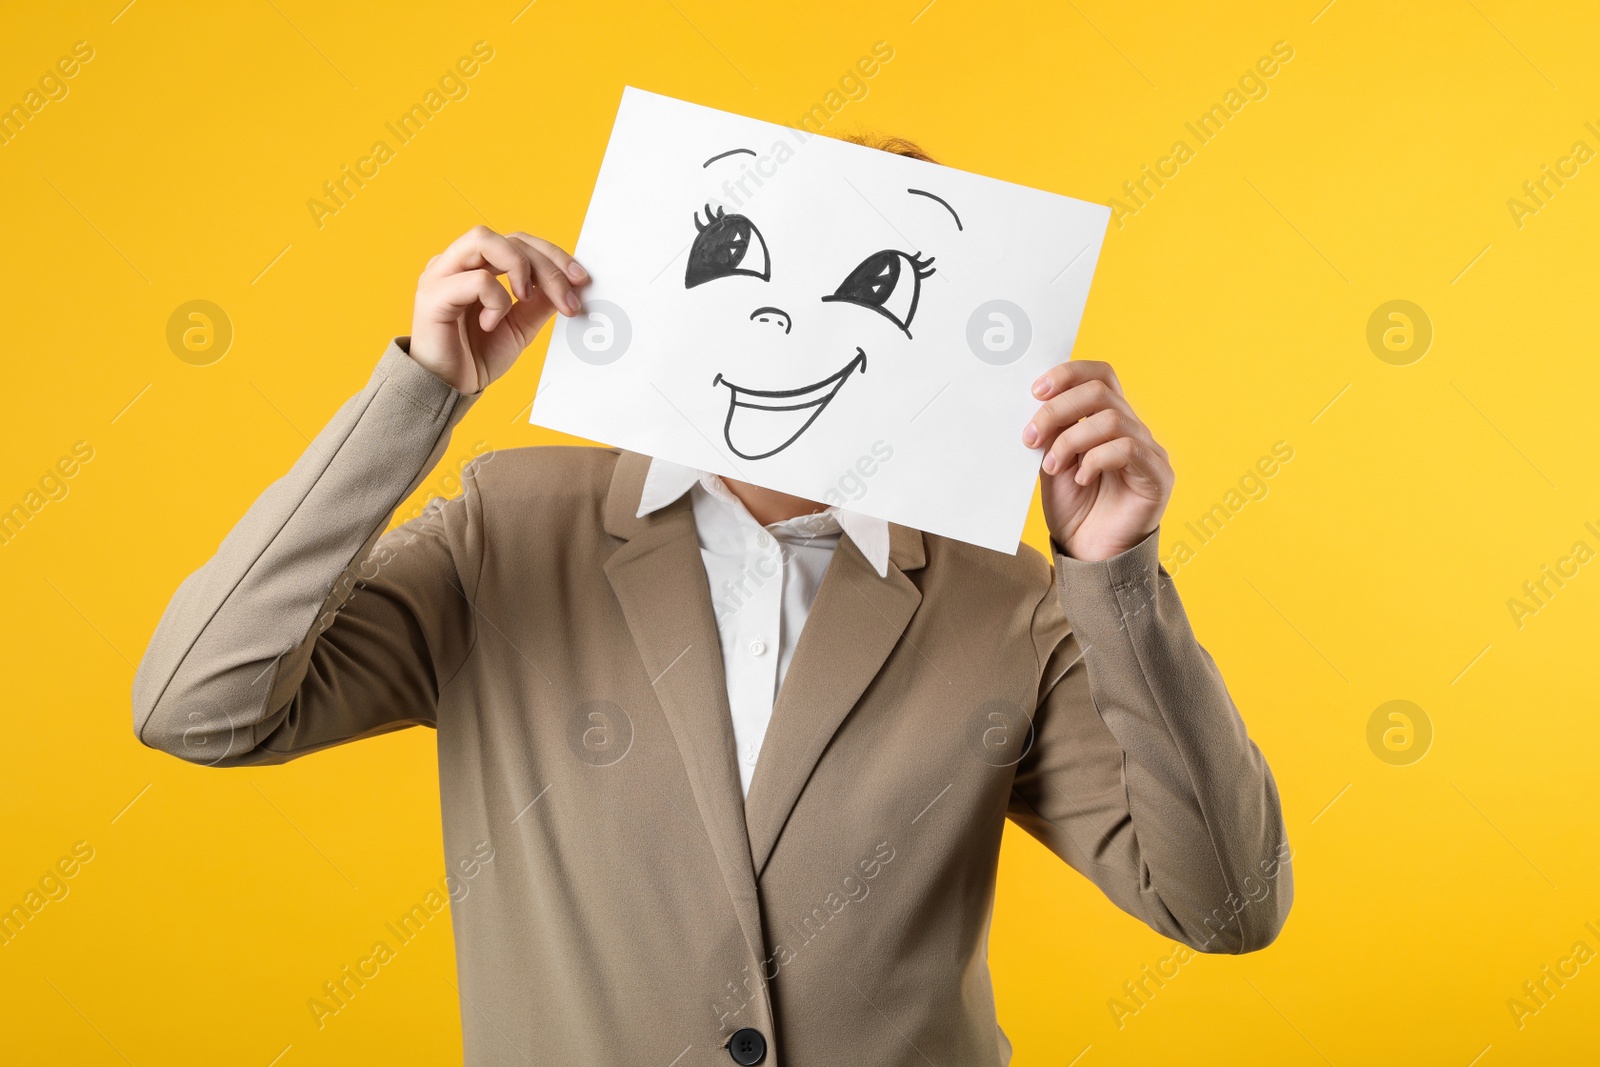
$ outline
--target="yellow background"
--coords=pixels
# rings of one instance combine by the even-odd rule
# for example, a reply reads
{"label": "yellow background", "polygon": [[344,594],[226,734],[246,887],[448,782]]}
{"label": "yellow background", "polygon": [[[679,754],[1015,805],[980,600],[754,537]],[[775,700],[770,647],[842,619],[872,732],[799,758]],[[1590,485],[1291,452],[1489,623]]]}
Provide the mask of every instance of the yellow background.
{"label": "yellow background", "polygon": [[[1506,202],[1600,125],[1600,7],[1484,0],[1004,5],[987,0],[818,5],[676,1],[330,5],[294,0],[5,5],[0,39],[0,105],[18,101],[78,40],[95,56],[0,154],[5,417],[0,424],[0,509],[19,503],[79,440],[95,455],[0,553],[6,726],[0,753],[0,907],[10,908],[79,840],[95,855],[0,954],[5,1062],[298,1065],[457,1061],[459,1031],[449,926],[430,927],[319,1032],[305,1003],[443,875],[432,733],[408,730],[274,769],[216,772],[140,749],[130,732],[130,677],[167,598],[407,327],[415,275],[429,256],[478,221],[573,243],[624,83],[779,122],[796,121],[881,39],[895,54],[827,127],[908,135],[954,166],[1104,203],[1159,158],[1279,40],[1295,57],[1139,211],[1109,234],[1076,354],[1113,361],[1179,470],[1163,553],[1279,440],[1295,455],[1178,573],[1179,590],[1280,781],[1295,855],[1297,903],[1279,942],[1261,955],[1194,959],[1119,1027],[1107,1002],[1172,950],[1020,833],[1007,838],[990,958],[1016,1064],[1535,1064],[1597,1062],[1600,963],[1590,962],[1519,1028],[1506,1002],[1598,929],[1595,649],[1600,564],[1589,563],[1519,629],[1506,602],[1600,523],[1595,451],[1598,163],[1589,163],[1519,229]],[[345,208],[318,228],[305,204],[480,39],[495,57]],[[536,384],[543,337],[459,430],[450,458],[550,439],[519,417]],[[193,367],[168,350],[167,317],[193,298],[225,308],[236,337],[220,362]],[[1391,699],[1414,701],[1433,725],[1432,749],[1410,766],[1384,763],[1367,744],[1368,716]],[[1436,333],[1424,359],[1395,367],[1367,347],[1367,318],[1392,298],[1423,307]]]}

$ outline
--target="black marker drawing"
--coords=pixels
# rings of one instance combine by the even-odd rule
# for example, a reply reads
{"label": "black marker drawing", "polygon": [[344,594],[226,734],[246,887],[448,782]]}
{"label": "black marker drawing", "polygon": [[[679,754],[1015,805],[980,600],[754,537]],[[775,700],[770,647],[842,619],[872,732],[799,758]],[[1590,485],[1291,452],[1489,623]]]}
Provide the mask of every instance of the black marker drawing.
{"label": "black marker drawing", "polygon": [[756,152],[747,148],[737,148],[732,150],[726,151],[713,156],[702,164],[703,169],[708,168],[713,162],[729,156],[740,154],[747,154],[753,156],[757,156]]}
{"label": "black marker drawing", "polygon": [[924,260],[919,253],[907,253],[891,249],[874,253],[853,269],[833,294],[821,297],[825,301],[840,301],[855,304],[876,312],[891,320],[910,339],[910,327],[919,300],[921,279],[933,275],[933,258]]}
{"label": "black marker drawing", "polygon": [[[852,373],[865,370],[867,361],[865,351],[858,347],[855,356],[842,368],[826,378],[807,386],[783,390],[756,390],[735,385],[718,372],[711,385],[726,385],[730,391],[730,402],[724,426],[724,439],[737,456],[749,460],[764,459],[785,449],[804,433],[834,398]],[[733,429],[734,418],[739,407],[769,412],[803,412],[809,409],[810,413],[783,441],[763,452],[749,453],[741,450],[734,440]],[[755,402],[752,397],[767,403]]]}
{"label": "black marker drawing", "polygon": [[908,193],[927,197],[943,205],[955,220],[958,231],[964,230],[964,226],[954,208],[941,197],[928,191],[917,189],[907,189]]}
{"label": "black marker drawing", "polygon": [[789,333],[792,326],[792,322],[788,313],[779,308],[768,306],[763,306],[755,310],[750,316],[751,321],[769,322],[782,320],[785,334]]}
{"label": "black marker drawing", "polygon": [[[710,384],[729,388],[729,402],[723,429],[724,439],[733,454],[750,461],[768,458],[791,446],[815,422],[854,373],[866,370],[867,356],[863,347],[856,346],[856,354],[843,367],[817,382],[791,389],[757,389],[736,385],[720,371]],[[920,298],[921,281],[935,273],[934,259],[917,252],[885,249],[872,253],[852,268],[833,292],[817,296],[821,301],[859,306],[890,320],[909,341]],[[773,267],[767,241],[750,218],[708,203],[692,217],[697,233],[689,251],[684,283],[687,290],[726,277],[746,276],[770,283]],[[781,324],[785,336],[791,333],[794,318],[782,308],[767,305],[756,308],[748,317],[751,322]],[[964,229],[955,209],[941,197],[923,190],[910,189],[906,192],[931,199],[946,207],[960,230]],[[702,167],[732,155],[755,152],[748,149],[735,149],[712,156]],[[760,415],[740,418],[741,411]]]}
{"label": "black marker drawing", "polygon": [[[748,218],[739,214],[728,215],[723,208],[706,204],[706,222],[702,223],[696,211],[694,221],[698,234],[690,249],[684,287],[692,288],[710,281],[733,275],[750,275],[765,281],[770,279],[770,263],[764,238]],[[751,265],[744,265],[749,258]]]}

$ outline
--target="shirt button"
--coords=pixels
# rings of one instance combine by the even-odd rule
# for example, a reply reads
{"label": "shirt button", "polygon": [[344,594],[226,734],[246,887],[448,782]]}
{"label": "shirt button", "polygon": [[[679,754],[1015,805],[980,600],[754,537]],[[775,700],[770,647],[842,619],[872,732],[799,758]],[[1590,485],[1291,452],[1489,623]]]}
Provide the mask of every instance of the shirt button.
{"label": "shirt button", "polygon": [[773,543],[773,539],[767,531],[762,530],[757,534],[756,541],[759,546],[765,548]]}
{"label": "shirt button", "polygon": [[764,641],[758,639],[750,642],[748,649],[751,655],[759,657],[765,653],[767,647]]}

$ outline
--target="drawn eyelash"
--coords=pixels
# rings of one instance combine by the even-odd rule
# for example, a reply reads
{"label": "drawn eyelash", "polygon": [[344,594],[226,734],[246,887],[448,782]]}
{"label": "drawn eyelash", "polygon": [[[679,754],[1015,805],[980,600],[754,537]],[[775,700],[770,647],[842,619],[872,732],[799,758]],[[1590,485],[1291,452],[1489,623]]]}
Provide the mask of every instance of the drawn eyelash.
{"label": "drawn eyelash", "polygon": [[913,266],[918,278],[926,278],[932,276],[936,271],[934,265],[936,257],[923,258],[922,253],[909,253],[906,258]]}
{"label": "drawn eyelash", "polygon": [[714,208],[708,202],[704,207],[706,218],[704,224],[700,220],[700,213],[698,209],[694,214],[694,221],[697,231],[704,231],[706,227],[725,216],[725,209],[720,206]]}

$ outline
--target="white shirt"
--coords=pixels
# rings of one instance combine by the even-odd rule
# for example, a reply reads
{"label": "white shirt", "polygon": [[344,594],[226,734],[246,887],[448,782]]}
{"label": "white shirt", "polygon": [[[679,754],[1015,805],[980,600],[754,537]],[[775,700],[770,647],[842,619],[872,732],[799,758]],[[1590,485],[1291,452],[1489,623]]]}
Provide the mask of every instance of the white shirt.
{"label": "white shirt", "polygon": [[761,526],[718,476],[655,458],[647,472],[637,514],[642,517],[668,505],[690,492],[698,540],[708,579],[722,652],[742,789],[747,796],[777,694],[825,572],[841,535],[848,536],[881,577],[887,574],[890,532],[886,521],[833,507],[820,512]]}

